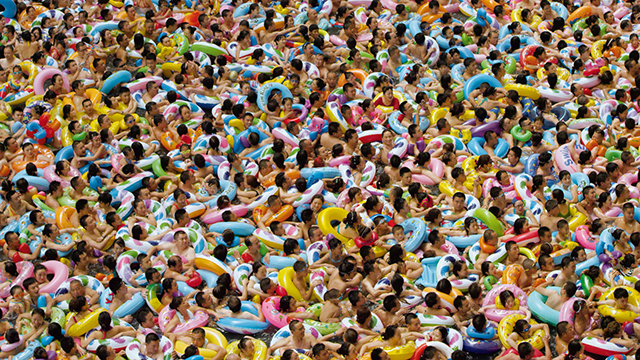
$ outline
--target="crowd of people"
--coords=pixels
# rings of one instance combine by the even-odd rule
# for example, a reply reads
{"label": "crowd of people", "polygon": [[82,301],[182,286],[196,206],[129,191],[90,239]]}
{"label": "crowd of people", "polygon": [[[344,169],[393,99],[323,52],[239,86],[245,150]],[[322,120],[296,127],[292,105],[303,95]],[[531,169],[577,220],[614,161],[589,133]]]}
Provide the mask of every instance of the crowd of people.
{"label": "crowd of people", "polygon": [[41,2],[0,1],[0,238],[4,260],[0,266],[0,359],[309,360],[463,360],[487,355],[502,360],[624,360],[640,349],[640,187],[638,180],[640,125],[640,5],[634,1],[596,0],[553,2],[546,0],[329,0],[244,2],[236,0],[45,0]]}

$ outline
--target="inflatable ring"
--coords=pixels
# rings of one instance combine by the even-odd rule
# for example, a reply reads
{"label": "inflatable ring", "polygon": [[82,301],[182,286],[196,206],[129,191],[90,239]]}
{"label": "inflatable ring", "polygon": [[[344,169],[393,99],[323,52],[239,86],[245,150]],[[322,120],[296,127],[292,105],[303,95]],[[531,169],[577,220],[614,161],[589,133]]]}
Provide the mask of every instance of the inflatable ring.
{"label": "inflatable ring", "polygon": [[520,126],[521,125],[516,125],[510,130],[510,134],[514,137],[513,138],[520,142],[526,142],[530,139],[532,135],[531,131],[528,131],[528,129],[525,133]]}
{"label": "inflatable ring", "polygon": [[[233,318],[234,317],[226,317],[218,320],[217,325],[222,329],[229,332],[239,334],[253,334],[261,332],[267,329],[271,325],[268,322]],[[242,301],[241,306],[241,312],[248,312],[256,316],[260,315],[259,314],[254,302],[250,301]]]}
{"label": "inflatable ring", "polygon": [[[149,357],[144,356],[142,352],[142,345],[138,339],[133,339],[125,349],[126,355],[129,360],[145,360]],[[169,360],[173,357],[171,355],[174,349],[173,343],[166,336],[161,336],[160,345],[160,351],[164,352],[163,360]],[[120,357],[116,357],[116,360],[123,359]],[[189,359],[195,360],[194,357],[190,357]]]}
{"label": "inflatable ring", "polygon": [[[27,81],[28,85],[33,85],[36,77],[39,73],[38,69],[34,63],[29,60],[20,63],[19,65],[21,68],[23,72],[27,72],[29,75]],[[68,80],[66,88],[68,89],[69,87]]]}
{"label": "inflatable ring", "polygon": [[[598,305],[598,311],[604,316],[611,316],[615,318],[617,322],[623,323],[627,321],[633,322],[636,317],[637,319],[638,314],[632,311],[616,309],[617,308],[607,305]],[[640,294],[634,289],[629,287],[623,286],[617,286],[610,289],[601,295],[601,299],[610,300],[614,300],[613,294],[616,289],[621,288],[626,290],[629,294],[629,304],[636,306],[640,305]]]}
{"label": "inflatable ring", "polygon": [[44,89],[44,83],[51,78],[56,75],[61,75],[63,79],[63,86],[67,91],[71,91],[70,85],[68,81],[68,77],[59,70],[54,68],[47,68],[37,73],[33,82],[34,91],[36,95],[44,95],[46,89]]}
{"label": "inflatable ring", "polygon": [[99,326],[98,320],[99,314],[107,310],[103,308],[99,308],[86,316],[81,320],[76,323],[70,327],[67,333],[67,336],[78,337],[83,335],[92,329]]}
{"label": "inflatable ring", "polygon": [[[207,327],[202,328],[205,332],[205,338],[207,343],[217,345],[226,348],[228,344],[225,336],[217,330],[213,328]],[[218,352],[206,348],[198,348],[198,353],[205,358],[214,358]],[[190,344],[178,340],[175,344],[175,350],[179,355],[183,355],[185,350]]]}
{"label": "inflatable ring", "polygon": [[[294,212],[293,206],[287,204],[283,206],[276,214],[274,214],[267,219],[263,221],[264,225],[268,226],[274,221],[284,222],[292,216]],[[256,224],[261,220],[264,214],[268,211],[266,207],[262,205],[260,205],[253,210],[253,218]]]}
{"label": "inflatable ring", "polygon": [[[512,348],[507,341],[508,336],[514,332],[513,329],[516,322],[521,319],[525,319],[525,316],[520,314],[512,314],[508,315],[501,320],[498,327],[498,332],[501,342],[506,349]],[[545,335],[543,329],[537,329],[531,336],[531,337],[520,342],[527,342],[531,344],[534,348],[541,349],[545,346],[542,340]],[[533,325],[538,323],[532,319],[528,322]]]}
{"label": "inflatable ring", "polygon": [[540,98],[540,93],[537,89],[533,87],[528,85],[508,83],[504,87],[505,90],[515,90],[522,97],[526,97],[532,100],[536,100]]}
{"label": "inflatable ring", "polygon": [[233,277],[233,270],[227,265],[216,258],[215,257],[203,254],[196,254],[194,262],[195,266],[199,269],[207,270],[212,272],[219,276],[225,273],[227,273]]}
{"label": "inflatable ring", "polygon": [[[252,339],[254,346],[254,354],[252,358],[248,360],[266,360],[267,354],[267,348],[266,344],[262,341],[257,339]],[[227,352],[235,354],[240,355],[240,350],[238,349],[239,339],[228,344],[226,348]]]}
{"label": "inflatable ring", "polygon": [[268,100],[270,95],[273,90],[282,92],[282,98],[291,98],[293,97],[289,89],[282,84],[274,82],[270,82],[261,86],[258,91],[257,96],[257,104],[261,111],[265,111]]}
{"label": "inflatable ring", "polygon": [[[351,69],[347,72],[353,73],[356,77],[356,78],[360,80],[361,84],[364,84],[365,80],[369,74],[368,74],[364,71],[360,69]],[[341,74],[339,78],[338,83],[338,87],[342,87],[346,82],[346,78],[345,74]]]}
{"label": "inflatable ring", "polygon": [[131,75],[129,71],[120,70],[114,73],[105,80],[100,90],[103,93],[107,94],[116,86],[121,83],[128,83],[131,79]]}
{"label": "inflatable ring", "polygon": [[466,81],[463,88],[464,96],[466,100],[469,100],[469,96],[472,91],[477,89],[481,84],[486,83],[493,87],[498,88],[502,88],[502,84],[494,77],[490,75],[486,74],[479,74],[475,75]]}
{"label": "inflatable ring", "polygon": [[476,209],[473,214],[473,218],[474,217],[483,222],[486,226],[492,230],[494,230],[499,237],[504,235],[504,230],[501,224],[497,218],[491,213],[485,209]]}
{"label": "inflatable ring", "polygon": [[590,6],[582,6],[571,13],[567,19],[567,20],[571,26],[572,25],[577,21],[581,19],[585,18],[591,15],[592,14],[592,10]]}
{"label": "inflatable ring", "polygon": [[[487,319],[498,322],[506,315],[515,314],[524,314],[524,312],[518,309],[522,307],[526,308],[528,300],[527,295],[518,287],[514,285],[503,284],[493,287],[487,294],[483,302],[483,306],[496,305],[496,309],[489,309],[484,313]],[[505,309],[503,305],[501,304],[499,295],[505,291],[509,291],[516,297],[514,309]]]}

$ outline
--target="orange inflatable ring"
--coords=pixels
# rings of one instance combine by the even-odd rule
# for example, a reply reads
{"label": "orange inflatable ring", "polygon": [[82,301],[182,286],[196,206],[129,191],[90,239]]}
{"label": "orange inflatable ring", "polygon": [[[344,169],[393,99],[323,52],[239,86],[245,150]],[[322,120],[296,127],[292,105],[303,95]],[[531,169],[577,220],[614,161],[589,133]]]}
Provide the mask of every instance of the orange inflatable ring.
{"label": "orange inflatable ring", "polygon": [[482,252],[487,254],[491,254],[495,253],[496,249],[496,247],[495,246],[486,244],[485,240],[484,242],[484,237],[481,237],[479,241],[479,244]]}
{"label": "orange inflatable ring", "polygon": [[184,17],[184,21],[185,21],[190,24],[190,25],[195,27],[199,27],[200,25],[198,21],[198,16],[199,18],[200,13],[199,11],[195,11],[189,14]]}
{"label": "orange inflatable ring", "polygon": [[[293,215],[294,209],[292,205],[284,205],[279,211],[264,222],[264,226],[269,226],[273,221],[277,221],[282,222],[287,220]],[[267,213],[268,209],[266,206],[262,205],[255,208],[253,212],[253,219],[257,224],[263,216]]]}
{"label": "orange inflatable ring", "polygon": [[[23,10],[17,18],[18,21],[21,26],[26,29],[30,29],[32,24],[32,22],[27,20],[27,15],[26,10]],[[39,15],[49,10],[49,9],[43,6],[39,5],[30,5],[35,8],[36,15]]]}
{"label": "orange inflatable ring", "polygon": [[[426,2],[418,8],[417,13],[417,14],[422,15],[424,15],[429,12],[429,2]],[[439,7],[442,8],[442,6]],[[440,12],[440,9],[439,10]]]}
{"label": "orange inflatable ring", "polygon": [[524,271],[523,265],[518,264],[512,264],[507,266],[503,273],[502,278],[502,284],[518,285],[518,280],[521,275]]}
{"label": "orange inflatable ring", "polygon": [[170,132],[164,132],[161,137],[160,141],[164,148],[169,151],[174,150],[178,147],[178,143],[175,142],[171,136]]}
{"label": "orange inflatable ring", "polygon": [[26,161],[16,161],[12,163],[12,168],[15,173],[19,172],[25,169],[26,165],[29,163],[33,163],[35,164],[37,168],[43,169],[52,164],[44,160],[38,160],[34,162]]}
{"label": "orange inflatable ring", "polygon": [[[53,152],[48,148],[43,145],[38,144],[34,144],[34,153],[37,157],[39,155],[43,155],[50,160],[49,161],[45,160],[38,160],[31,163],[34,163],[38,169],[39,168],[43,169],[50,165],[54,163],[55,158]],[[30,161],[14,161],[11,165],[12,169],[16,172],[22,171]]]}
{"label": "orange inflatable ring", "polygon": [[534,288],[534,289],[542,284],[546,282],[546,279],[542,278],[537,278],[533,283],[532,288]]}
{"label": "orange inflatable ring", "polygon": [[570,14],[567,20],[572,26],[575,21],[576,21],[580,19],[585,18],[591,15],[592,14],[592,10],[590,6],[582,6],[574,11],[574,12]]}
{"label": "orange inflatable ring", "polygon": [[[499,5],[496,1],[492,0],[482,0],[483,5],[484,5],[488,8],[493,12],[494,8]],[[504,5],[505,14],[508,15],[510,15],[511,10],[510,6],[506,5]]]}
{"label": "orange inflatable ring", "polygon": [[443,15],[443,13],[437,13],[439,14],[431,15],[432,14],[424,15],[421,20],[421,21],[426,22],[430,24],[434,23],[435,21],[440,19]]}
{"label": "orange inflatable ring", "polygon": [[[417,14],[421,15],[425,15],[426,14],[430,11],[429,6],[429,2],[426,2],[418,8],[417,13]],[[445,13],[448,11],[441,5],[439,5],[438,13]]]}
{"label": "orange inflatable ring", "polygon": [[635,138],[630,138],[628,141],[629,145],[636,148],[640,147],[640,137],[633,137]]}
{"label": "orange inflatable ring", "polygon": [[606,57],[615,57],[615,59],[618,59],[623,54],[623,50],[619,47],[617,46],[613,46],[603,55]]}
{"label": "orange inflatable ring", "polygon": [[4,163],[0,169],[0,176],[5,177],[7,177],[10,173],[11,171],[9,167],[5,164]]}
{"label": "orange inflatable ring", "polygon": [[461,291],[459,289],[453,288],[452,289],[451,293],[447,294],[441,292],[436,290],[435,288],[434,288],[427,287],[423,289],[423,295],[426,295],[427,293],[434,292],[442,299],[450,304],[453,304],[454,300],[457,296],[463,295]]}
{"label": "orange inflatable ring", "polygon": [[55,210],[55,218],[57,226],[60,230],[64,229],[73,228],[70,220],[72,216],[77,211],[73,208],[68,206],[61,206]]}
{"label": "orange inflatable ring", "polygon": [[[300,173],[298,170],[292,169],[294,170],[288,170],[284,173],[292,180],[295,180],[299,178],[300,178]],[[265,180],[263,184],[264,188],[269,187],[275,184],[275,177],[278,175],[275,175]]]}
{"label": "orange inflatable ring", "polygon": [[[357,77],[355,78],[359,79],[361,84],[364,84],[364,82],[368,74],[364,71],[360,69],[350,69],[352,70],[348,70],[348,72],[352,73]],[[338,86],[340,87],[344,85],[346,83],[346,79],[345,74],[342,74],[339,78],[338,82]]]}

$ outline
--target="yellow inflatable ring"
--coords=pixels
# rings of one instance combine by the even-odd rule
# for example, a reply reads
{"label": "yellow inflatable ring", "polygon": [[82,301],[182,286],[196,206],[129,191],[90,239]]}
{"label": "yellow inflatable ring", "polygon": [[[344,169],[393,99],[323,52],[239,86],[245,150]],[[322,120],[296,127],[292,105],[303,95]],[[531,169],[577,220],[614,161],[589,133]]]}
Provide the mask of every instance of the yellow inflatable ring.
{"label": "yellow inflatable ring", "polygon": [[318,214],[317,221],[319,227],[325,236],[331,234],[336,238],[340,240],[344,243],[347,243],[350,239],[338,233],[338,232],[331,224],[331,220],[336,220],[342,222],[345,217],[347,216],[348,212],[341,208],[335,207],[331,207],[323,210]]}
{"label": "yellow inflatable ring", "polygon": [[[209,327],[201,327],[205,332],[205,338],[208,343],[212,343],[220,346],[225,349],[228,345],[227,341],[224,335],[217,330]],[[213,358],[216,356],[217,352],[206,348],[198,348],[198,353],[205,358]],[[180,341],[176,341],[174,350],[180,355],[183,355],[185,350],[190,344]]]}
{"label": "yellow inflatable ring", "polygon": [[[498,332],[500,340],[503,346],[507,349],[511,348],[507,341],[509,335],[515,331],[513,329],[516,322],[521,319],[525,319],[525,315],[519,314],[512,314],[503,318],[500,322],[498,328]],[[528,342],[533,346],[538,349],[544,349],[544,344],[542,340],[545,335],[543,329],[538,329],[533,333],[529,339],[522,340],[521,342]],[[535,320],[532,319],[528,322],[532,325],[538,324]]]}
{"label": "yellow inflatable ring", "polygon": [[[99,308],[88,315],[81,320],[70,327],[67,335],[73,337],[78,337],[83,335],[92,329],[99,326],[98,319],[100,314],[108,309]],[[74,313],[69,313],[67,317],[67,323],[69,318]]]}
{"label": "yellow inflatable ring", "polygon": [[[599,305],[598,310],[602,316],[611,316],[616,319],[617,322],[622,323],[629,321],[632,322],[640,315],[631,311],[625,310],[615,309],[617,308],[607,305]],[[640,306],[640,293],[634,289],[630,287],[624,286],[617,286],[611,288],[602,295],[600,299],[609,300],[615,300],[613,292],[618,288],[622,288],[628,291],[629,297],[629,304],[637,307]]]}
{"label": "yellow inflatable ring", "polygon": [[509,83],[504,86],[504,90],[515,90],[522,97],[527,97],[533,100],[536,100],[540,98],[540,94],[538,90],[532,86],[512,83]]}
{"label": "yellow inflatable ring", "polygon": [[304,301],[299,291],[293,282],[293,278],[295,274],[293,267],[287,267],[279,271],[278,276],[278,282],[287,292],[291,296],[298,301]]}
{"label": "yellow inflatable ring", "polygon": [[[267,348],[266,344],[262,341],[257,339],[251,338],[254,345],[254,356],[249,360],[266,360],[267,354]],[[240,351],[238,345],[240,340],[236,340],[228,344],[226,348],[227,352],[235,354],[240,356]]]}

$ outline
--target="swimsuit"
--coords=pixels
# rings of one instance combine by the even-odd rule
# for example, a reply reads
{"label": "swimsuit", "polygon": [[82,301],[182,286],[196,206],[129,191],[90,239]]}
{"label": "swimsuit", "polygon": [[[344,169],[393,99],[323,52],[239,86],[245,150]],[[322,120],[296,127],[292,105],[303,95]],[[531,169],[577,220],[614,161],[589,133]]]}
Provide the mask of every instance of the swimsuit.
{"label": "swimsuit", "polygon": [[[567,213],[562,213],[559,209],[558,215],[558,216],[563,218],[565,219],[569,219],[572,215],[570,214],[570,210],[571,209],[567,208]],[[558,207],[559,208],[560,210],[560,207]]]}

